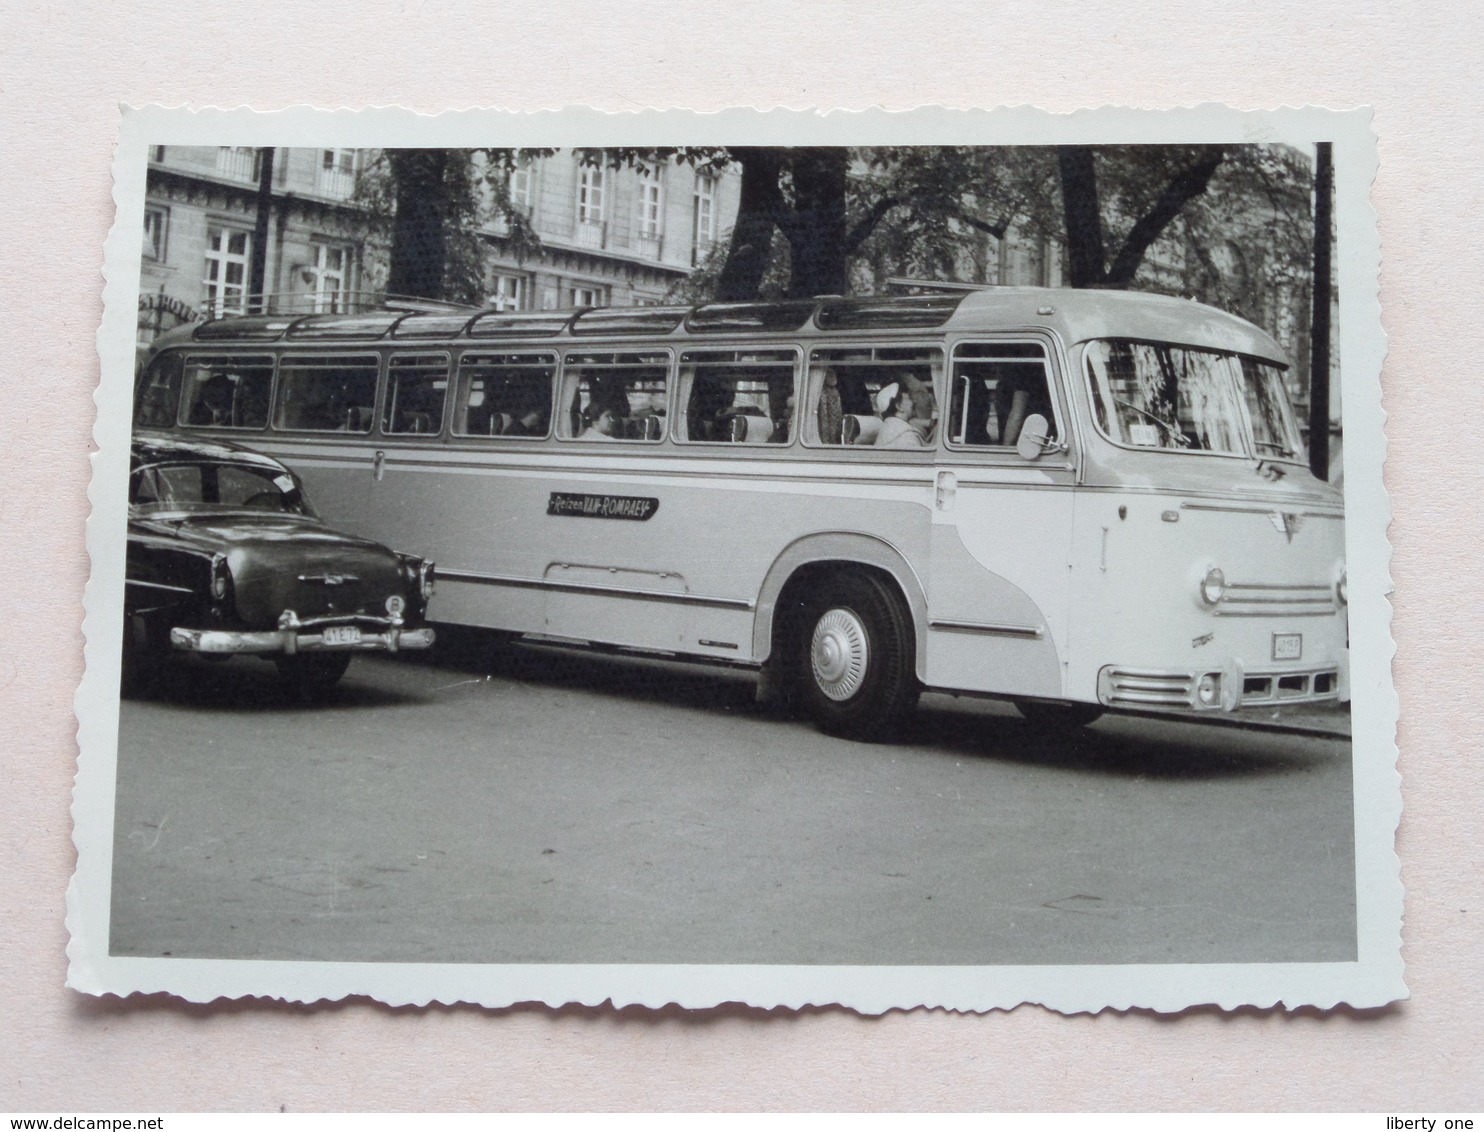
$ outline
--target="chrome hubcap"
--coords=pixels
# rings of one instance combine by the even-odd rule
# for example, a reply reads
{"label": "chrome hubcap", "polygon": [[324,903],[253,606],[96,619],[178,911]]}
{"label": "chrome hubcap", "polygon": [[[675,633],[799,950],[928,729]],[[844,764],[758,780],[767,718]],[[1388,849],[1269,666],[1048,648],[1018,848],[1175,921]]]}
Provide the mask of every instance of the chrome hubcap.
{"label": "chrome hubcap", "polygon": [[828,611],[818,620],[813,634],[810,653],[811,667],[816,684],[824,695],[837,702],[847,700],[858,691],[865,677],[868,659],[868,646],[864,626],[857,616],[849,610],[836,608]]}

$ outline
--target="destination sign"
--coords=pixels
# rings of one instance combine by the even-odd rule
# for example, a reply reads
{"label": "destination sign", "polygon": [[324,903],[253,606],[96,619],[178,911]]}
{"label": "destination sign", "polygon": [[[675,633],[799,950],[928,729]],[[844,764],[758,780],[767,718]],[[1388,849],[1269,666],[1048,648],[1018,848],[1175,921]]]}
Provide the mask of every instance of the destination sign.
{"label": "destination sign", "polygon": [[657,512],[659,505],[658,499],[647,497],[634,497],[596,494],[552,492],[549,497],[547,514],[553,516],[587,517],[641,521],[646,521]]}

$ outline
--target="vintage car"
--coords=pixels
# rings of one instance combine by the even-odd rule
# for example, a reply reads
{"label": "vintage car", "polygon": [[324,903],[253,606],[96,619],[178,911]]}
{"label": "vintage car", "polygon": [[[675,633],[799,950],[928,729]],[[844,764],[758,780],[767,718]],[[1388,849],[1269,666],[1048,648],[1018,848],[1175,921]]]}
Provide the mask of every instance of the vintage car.
{"label": "vintage car", "polygon": [[171,657],[187,652],[207,658],[253,655],[276,662],[281,679],[300,694],[313,695],[328,689],[344,674],[354,653],[428,648],[435,636],[422,622],[434,584],[434,564],[329,528],[314,512],[296,475],[276,459],[227,443],[208,443],[137,432],[132,446],[124,630],[125,682],[151,679]]}

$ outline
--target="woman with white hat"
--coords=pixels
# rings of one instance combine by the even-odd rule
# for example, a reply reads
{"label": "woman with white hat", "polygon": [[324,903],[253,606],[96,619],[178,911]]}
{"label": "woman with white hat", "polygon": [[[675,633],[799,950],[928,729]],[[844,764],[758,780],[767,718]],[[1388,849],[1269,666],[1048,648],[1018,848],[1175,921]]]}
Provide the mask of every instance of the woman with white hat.
{"label": "woman with white hat", "polygon": [[882,388],[875,396],[875,408],[884,421],[873,444],[879,447],[912,448],[925,447],[925,441],[918,429],[909,419],[912,408],[911,398],[905,394],[900,385],[894,382]]}

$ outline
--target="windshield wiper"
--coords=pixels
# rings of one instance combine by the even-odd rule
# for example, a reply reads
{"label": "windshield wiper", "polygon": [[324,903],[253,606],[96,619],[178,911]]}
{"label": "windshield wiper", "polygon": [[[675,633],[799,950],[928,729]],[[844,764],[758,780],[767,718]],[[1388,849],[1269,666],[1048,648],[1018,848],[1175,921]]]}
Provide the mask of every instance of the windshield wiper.
{"label": "windshield wiper", "polygon": [[1190,444],[1189,440],[1179,428],[1168,421],[1137,405],[1115,397],[1114,402],[1118,405],[1131,410],[1155,424],[1163,428],[1174,441],[1177,447],[1188,448]]}

